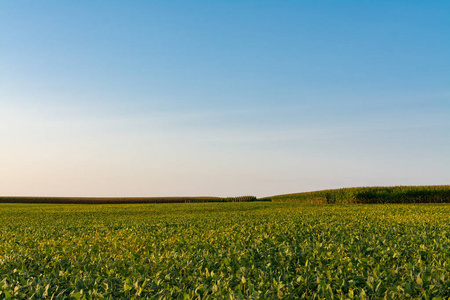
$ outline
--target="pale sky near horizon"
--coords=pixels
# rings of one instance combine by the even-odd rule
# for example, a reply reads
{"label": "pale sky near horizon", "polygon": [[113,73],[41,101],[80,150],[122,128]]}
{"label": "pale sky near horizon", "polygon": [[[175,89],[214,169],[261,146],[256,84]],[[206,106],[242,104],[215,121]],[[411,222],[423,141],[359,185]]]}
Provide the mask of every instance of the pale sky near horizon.
{"label": "pale sky near horizon", "polygon": [[322,189],[359,186],[450,184],[450,1],[1,1],[0,10],[0,195],[47,196],[227,196],[246,195],[265,196]]}

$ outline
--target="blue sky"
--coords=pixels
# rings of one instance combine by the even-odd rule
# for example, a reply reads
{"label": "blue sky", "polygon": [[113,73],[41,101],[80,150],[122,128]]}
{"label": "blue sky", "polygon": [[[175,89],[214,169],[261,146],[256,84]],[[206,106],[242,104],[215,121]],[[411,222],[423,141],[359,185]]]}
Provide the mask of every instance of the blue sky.
{"label": "blue sky", "polygon": [[3,1],[0,5],[0,139],[0,195],[93,196],[268,195],[353,186],[450,184],[450,1],[50,1]]}

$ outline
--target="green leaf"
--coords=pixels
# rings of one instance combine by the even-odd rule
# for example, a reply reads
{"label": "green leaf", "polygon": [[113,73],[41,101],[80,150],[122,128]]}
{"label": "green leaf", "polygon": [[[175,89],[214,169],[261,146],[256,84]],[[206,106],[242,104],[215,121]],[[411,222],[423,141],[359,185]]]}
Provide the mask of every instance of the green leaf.
{"label": "green leaf", "polygon": [[419,274],[416,276],[416,283],[420,286],[424,285],[423,284],[423,281]]}
{"label": "green leaf", "polygon": [[12,297],[12,296],[8,291],[4,291],[5,295],[5,299],[8,299]]}

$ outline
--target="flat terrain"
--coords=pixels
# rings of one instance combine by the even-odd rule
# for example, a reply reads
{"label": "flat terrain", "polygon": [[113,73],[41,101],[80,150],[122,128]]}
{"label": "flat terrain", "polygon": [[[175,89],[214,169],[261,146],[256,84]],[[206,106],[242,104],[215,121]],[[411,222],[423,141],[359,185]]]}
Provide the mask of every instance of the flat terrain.
{"label": "flat terrain", "polygon": [[303,298],[314,299],[383,298],[394,299],[450,297],[450,204],[314,205],[297,203],[249,202],[243,203],[139,204],[107,205],[49,204],[0,204],[0,298],[123,298],[200,299]]}

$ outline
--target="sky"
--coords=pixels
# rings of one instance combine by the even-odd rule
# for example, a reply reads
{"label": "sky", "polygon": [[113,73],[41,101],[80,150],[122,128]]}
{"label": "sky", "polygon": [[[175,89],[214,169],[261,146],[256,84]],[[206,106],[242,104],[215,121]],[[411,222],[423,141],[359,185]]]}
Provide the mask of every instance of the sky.
{"label": "sky", "polygon": [[254,195],[258,197],[323,189],[361,186],[450,184],[450,1],[143,1],[0,1],[0,196],[223,196]]}

